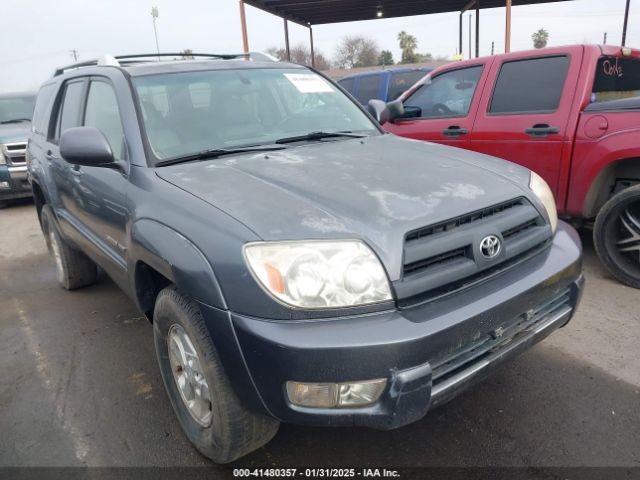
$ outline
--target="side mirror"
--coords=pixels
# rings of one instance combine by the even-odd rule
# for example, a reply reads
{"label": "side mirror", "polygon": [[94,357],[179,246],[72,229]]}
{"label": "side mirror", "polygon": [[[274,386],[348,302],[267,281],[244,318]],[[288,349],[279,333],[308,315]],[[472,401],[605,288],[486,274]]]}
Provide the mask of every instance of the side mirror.
{"label": "side mirror", "polygon": [[389,111],[385,102],[381,100],[373,99],[368,101],[367,109],[376,120],[382,125],[388,121],[389,121]]}
{"label": "side mirror", "polygon": [[393,100],[395,101],[388,102],[386,106],[389,113],[389,117],[388,121],[392,122],[393,121],[404,116],[405,112],[403,104],[400,100]]}
{"label": "side mirror", "polygon": [[74,127],[67,130],[63,133],[60,139],[60,153],[63,159],[71,164],[98,167],[114,168],[118,165],[115,160],[110,146],[107,140],[101,131],[93,127]]}

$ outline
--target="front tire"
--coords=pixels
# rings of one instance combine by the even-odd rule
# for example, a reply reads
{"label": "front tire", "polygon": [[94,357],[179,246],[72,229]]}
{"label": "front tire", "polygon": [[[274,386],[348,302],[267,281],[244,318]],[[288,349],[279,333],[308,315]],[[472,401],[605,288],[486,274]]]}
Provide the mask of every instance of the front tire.
{"label": "front tire", "polygon": [[154,336],[157,358],[167,393],[183,430],[189,439],[201,453],[217,463],[229,463],[261,447],[273,438],[277,432],[279,424],[277,420],[252,412],[243,407],[232,388],[204,322],[198,304],[171,285],[158,294],[154,311]]}
{"label": "front tire", "polygon": [[53,260],[56,271],[56,277],[59,284],[66,290],[71,290],[87,286],[95,283],[97,276],[97,265],[83,253],[78,250],[71,248],[62,238],[58,230],[53,217],[53,213],[49,205],[43,205],[40,217],[42,229],[50,255]]}
{"label": "front tire", "polygon": [[598,213],[594,227],[594,244],[597,253],[602,262],[612,275],[625,284],[635,288],[640,288],[640,184],[621,191],[608,200]]}

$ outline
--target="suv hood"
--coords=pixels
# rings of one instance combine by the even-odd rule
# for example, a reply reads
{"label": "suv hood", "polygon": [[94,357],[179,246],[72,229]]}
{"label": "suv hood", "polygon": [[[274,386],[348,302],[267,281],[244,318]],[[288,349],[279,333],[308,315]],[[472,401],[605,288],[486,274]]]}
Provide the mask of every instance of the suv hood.
{"label": "suv hood", "polygon": [[20,142],[26,142],[30,132],[31,124],[30,122],[21,122],[23,123],[0,124],[0,144]]}
{"label": "suv hood", "polygon": [[291,147],[281,151],[245,154],[215,160],[169,166],[156,169],[157,176],[199,198],[237,219],[265,240],[360,238],[366,241],[382,259],[392,280],[399,278],[404,235],[411,230],[462,215],[485,207],[528,194],[529,171],[511,163],[460,149],[400,138],[392,135],[382,135],[359,139],[327,141]]}

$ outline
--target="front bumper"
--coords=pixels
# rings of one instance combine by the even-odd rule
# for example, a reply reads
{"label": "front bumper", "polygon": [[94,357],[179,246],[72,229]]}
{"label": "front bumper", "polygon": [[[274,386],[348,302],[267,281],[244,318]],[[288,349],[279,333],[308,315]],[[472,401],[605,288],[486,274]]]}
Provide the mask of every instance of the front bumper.
{"label": "front bumper", "polygon": [[[422,418],[430,407],[445,402],[467,387],[485,376],[501,363],[526,349],[569,321],[579,302],[584,281],[581,272],[581,246],[576,231],[562,222],[549,249],[487,282],[427,304],[401,310],[392,310],[373,314],[321,320],[287,321],[271,321],[230,314],[230,332],[226,335],[240,350],[232,361],[226,354],[225,368],[232,363],[234,371],[242,370],[245,386],[240,395],[250,405],[285,422],[309,425],[357,425],[383,429],[396,428]],[[386,377],[388,386],[378,401],[368,407],[329,409],[307,408],[292,405],[287,399],[285,385],[288,380],[303,382],[339,382],[365,380]],[[256,398],[250,400],[251,390],[255,390]],[[205,319],[210,315],[204,307]]]}
{"label": "front bumper", "polygon": [[32,196],[32,192],[31,187],[28,181],[26,166],[14,166],[0,165],[0,200],[5,200],[23,198]]}

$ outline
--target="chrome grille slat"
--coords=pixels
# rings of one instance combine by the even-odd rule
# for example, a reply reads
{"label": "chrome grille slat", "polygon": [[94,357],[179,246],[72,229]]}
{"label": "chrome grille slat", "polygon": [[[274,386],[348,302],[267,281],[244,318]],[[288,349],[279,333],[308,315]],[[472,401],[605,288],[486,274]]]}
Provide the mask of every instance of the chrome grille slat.
{"label": "chrome grille slat", "polygon": [[13,143],[7,143],[3,145],[3,149],[9,166],[18,166],[26,164],[26,150],[27,144],[24,142],[17,142]]}

